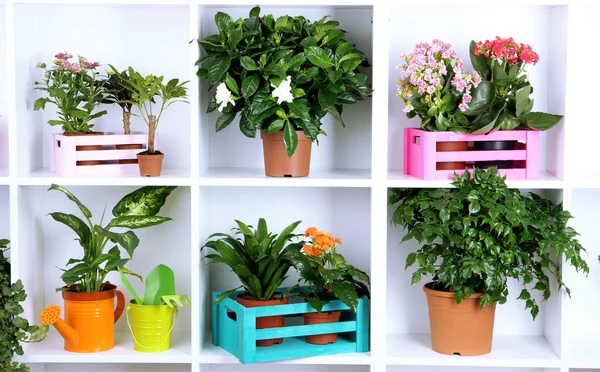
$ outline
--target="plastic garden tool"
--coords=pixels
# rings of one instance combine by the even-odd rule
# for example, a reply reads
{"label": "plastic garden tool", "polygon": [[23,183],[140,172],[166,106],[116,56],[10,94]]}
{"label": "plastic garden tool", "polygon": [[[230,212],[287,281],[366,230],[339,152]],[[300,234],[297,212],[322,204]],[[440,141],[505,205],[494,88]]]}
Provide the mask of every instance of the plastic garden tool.
{"label": "plastic garden tool", "polygon": [[167,266],[160,264],[153,269],[146,277],[145,286],[144,305],[153,305],[155,306],[162,305],[161,297],[165,296],[174,295],[176,294],[175,282],[175,278],[173,270]]}
{"label": "plastic garden tool", "polygon": [[181,307],[191,307],[191,302],[187,296],[185,295],[168,295],[166,296],[162,296],[161,298],[164,303],[168,306],[172,308]]}
{"label": "plastic garden tool", "polygon": [[129,281],[126,277],[121,268],[120,266],[118,270],[120,274],[122,282],[126,288],[130,293],[138,305],[143,305],[143,302],[139,297],[135,291],[133,287]]}

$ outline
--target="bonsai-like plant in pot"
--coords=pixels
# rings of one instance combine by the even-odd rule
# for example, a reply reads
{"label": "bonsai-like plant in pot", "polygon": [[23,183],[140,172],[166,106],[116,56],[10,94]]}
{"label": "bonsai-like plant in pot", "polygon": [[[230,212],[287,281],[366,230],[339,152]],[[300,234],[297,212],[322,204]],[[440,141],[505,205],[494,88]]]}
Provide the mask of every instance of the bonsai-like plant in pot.
{"label": "bonsai-like plant in pot", "polygon": [[[339,300],[349,307],[351,311],[356,312],[359,297],[370,297],[370,280],[368,275],[364,272],[347,263],[344,257],[336,251],[336,245],[342,243],[340,238],[335,238],[329,233],[320,231],[313,226],[305,231],[305,237],[310,237],[311,241],[303,246],[305,260],[299,259],[295,261],[301,277],[300,281],[308,284],[308,290],[299,292],[317,312],[304,314],[304,324],[321,324],[339,322],[341,311],[322,312],[322,308],[332,300]],[[306,335],[306,342],[313,344],[328,344],[337,342],[337,334]]]}
{"label": "bonsai-like plant in pot", "polygon": [[10,241],[6,239],[0,239],[0,370],[4,372],[17,372],[30,371],[27,366],[13,360],[15,355],[23,355],[24,353],[21,343],[26,343],[39,342],[44,340],[48,330],[48,326],[39,327],[34,325],[30,325],[27,319],[20,317],[24,311],[21,304],[28,298],[23,285],[20,280],[14,283],[11,282],[11,264],[5,253],[9,250],[8,246]]}
{"label": "bonsai-like plant in pot", "polygon": [[[83,220],[75,215],[61,212],[49,213],[53,219],[71,228],[76,234],[83,251],[83,258],[72,258],[68,261],[61,277],[66,285],[56,291],[61,291],[64,301],[65,321],[60,320],[60,307],[51,305],[41,315],[42,325],[54,325],[65,340],[65,350],[75,352],[97,352],[114,348],[114,323],[118,320],[124,309],[124,296],[116,287],[105,280],[108,273],[120,270],[128,274],[139,276],[124,267],[131,258],[140,241],[133,230],[158,225],[172,219],[157,215],[176,186],[145,186],[125,195],[112,209],[113,218],[103,227],[104,212],[98,225],[92,222],[92,213],[69,191],[61,186],[53,184],[49,189],[61,192],[77,205],[83,216]],[[119,247],[125,250],[129,257],[123,259]],[[115,295],[118,300],[117,309],[113,309]],[[114,232],[115,228],[129,229],[124,232]],[[106,251],[109,242],[113,247]]]}
{"label": "bonsai-like plant in pot", "polygon": [[[44,69],[44,80],[35,82],[35,90],[46,91],[49,96],[36,99],[34,103],[34,110],[45,109],[47,103],[53,103],[57,108],[58,119],[52,119],[47,122],[52,126],[61,126],[64,135],[69,136],[92,135],[102,135],[102,132],[92,132],[94,125],[92,121],[106,114],[107,110],[96,111],[103,98],[103,88],[98,78],[99,73],[95,69],[101,65],[97,62],[90,62],[80,55],[75,62],[69,61],[74,57],[70,53],[62,52],[55,55],[55,59],[50,67],[45,63],[38,63],[38,68]],[[76,147],[76,151],[83,151],[102,150],[101,145],[82,145]],[[76,161],[76,165],[98,165],[101,161],[91,160]]]}
{"label": "bonsai-like plant in pot", "polygon": [[523,300],[534,320],[540,311],[539,306],[531,291],[540,292],[544,302],[548,300],[555,285],[570,292],[561,279],[560,265],[552,257],[562,257],[579,272],[588,273],[589,269],[581,254],[585,251],[576,238],[578,233],[567,225],[572,215],[559,206],[535,194],[523,195],[516,189],[509,189],[505,183],[505,177],[500,177],[495,167],[486,171],[475,168],[473,175],[467,171],[461,176],[455,175],[452,189],[392,189],[388,203],[395,206],[392,222],[407,228],[402,242],[414,239],[423,245],[415,252],[408,253],[405,268],[416,264],[419,268],[412,274],[412,284],[418,283],[425,277],[433,277],[423,288],[426,293],[429,306],[432,349],[442,354],[481,355],[491,352],[495,309],[496,303],[505,303],[509,294],[507,281],[511,278],[519,280],[524,287],[517,298]]}
{"label": "bonsai-like plant in pot", "polygon": [[[285,279],[288,271],[294,262],[296,255],[303,248],[303,242],[290,242],[300,235],[292,234],[301,221],[295,222],[283,229],[279,235],[269,232],[265,218],[260,218],[256,228],[247,225],[240,221],[236,220],[238,228],[234,229],[238,237],[220,233],[212,234],[204,246],[213,249],[216,254],[207,254],[208,264],[223,263],[230,267],[242,283],[240,287],[225,292],[216,299],[216,303],[220,303],[240,288],[244,288],[245,292],[237,295],[236,300],[245,307],[257,307],[287,304],[289,300],[284,294],[277,291]],[[270,316],[256,318],[256,329],[284,327],[284,316]],[[277,339],[257,340],[256,346],[267,346],[283,343],[282,337]]]}
{"label": "bonsai-like plant in pot", "polygon": [[201,66],[206,60],[211,62],[205,67],[198,68],[198,77],[209,80],[209,92],[217,88],[206,111],[220,110],[221,114],[216,122],[216,131],[224,129],[239,115],[239,128],[246,137],[254,138],[259,130],[263,141],[266,175],[280,177],[285,176],[308,177],[312,142],[318,142],[318,136],[325,133],[322,127],[322,120],[328,113],[343,125],[342,112],[344,105],[356,103],[371,95],[372,91],[367,87],[367,75],[359,71],[358,66],[369,66],[367,59],[355,46],[345,40],[346,32],[338,28],[339,23],[325,17],[314,23],[301,16],[283,16],[276,19],[271,15],[260,16],[260,7],[254,7],[247,18],[234,21],[229,15],[219,11],[214,18],[220,32],[198,41],[207,54],[196,63]]}
{"label": "bonsai-like plant in pot", "polygon": [[[549,130],[560,122],[564,116],[538,112],[533,112],[534,100],[529,96],[534,92],[525,69],[527,65],[534,65],[538,63],[539,56],[530,45],[516,42],[512,37],[506,38],[497,37],[493,40],[471,41],[470,46],[470,58],[473,66],[483,79],[481,85],[474,90],[474,97],[477,97],[478,104],[470,106],[465,113],[469,118],[471,127],[470,132],[476,134],[485,134],[500,130],[530,129],[542,131]],[[517,145],[516,141],[476,141],[473,147],[478,150],[513,150]],[[501,168],[512,168],[512,161],[487,161],[475,163],[478,167],[483,168],[494,166]]]}
{"label": "bonsai-like plant in pot", "polygon": [[[142,152],[137,156],[140,170],[140,176],[160,176],[162,168],[162,162],[164,157],[163,153],[155,149],[155,134],[163,112],[174,103],[179,102],[187,103],[187,89],[185,86],[189,81],[180,82],[179,79],[171,79],[165,85],[163,76],[148,75],[144,77],[130,66],[128,69],[129,79],[129,83],[135,92],[132,95],[132,103],[139,109],[140,115],[148,127],[148,146],[146,151]],[[158,105],[154,100],[155,96],[161,99],[158,111],[154,110],[154,105]]]}
{"label": "bonsai-like plant in pot", "polygon": [[[459,57],[451,45],[440,40],[434,39],[431,44],[425,42],[417,44],[411,53],[401,55],[402,63],[396,66],[400,71],[400,77],[398,81],[397,95],[404,101],[404,111],[409,119],[418,116],[421,120],[421,129],[427,131],[451,131],[459,133],[467,133],[469,129],[469,121],[465,113],[472,105],[479,105],[480,96],[472,95],[472,91],[480,84],[481,78],[477,72],[469,73],[465,71],[463,59]],[[468,141],[458,141],[456,142],[436,142],[436,151],[440,152],[453,151],[468,151]],[[439,162],[435,165],[437,170],[465,169],[466,163],[462,162]]]}

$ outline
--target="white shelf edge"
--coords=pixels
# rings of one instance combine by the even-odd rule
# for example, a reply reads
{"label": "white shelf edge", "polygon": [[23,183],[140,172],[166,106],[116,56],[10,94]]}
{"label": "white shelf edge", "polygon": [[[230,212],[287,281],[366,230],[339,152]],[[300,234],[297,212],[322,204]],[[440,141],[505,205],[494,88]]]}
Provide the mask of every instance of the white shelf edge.
{"label": "white shelf edge", "polygon": [[22,186],[45,186],[54,183],[63,185],[78,186],[144,186],[148,185],[171,186],[193,186],[192,178],[188,176],[182,176],[186,171],[166,168],[162,170],[162,175],[158,177],[142,177],[137,174],[122,175],[113,177],[75,176],[62,176],[57,173],[50,172],[46,167],[44,169],[25,174],[17,177],[17,185]]}

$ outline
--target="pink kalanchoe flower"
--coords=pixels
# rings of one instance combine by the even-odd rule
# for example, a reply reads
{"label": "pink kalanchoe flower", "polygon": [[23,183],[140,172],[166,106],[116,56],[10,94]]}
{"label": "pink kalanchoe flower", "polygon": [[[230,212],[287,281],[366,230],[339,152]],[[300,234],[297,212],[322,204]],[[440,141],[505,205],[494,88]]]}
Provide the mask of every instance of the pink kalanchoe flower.
{"label": "pink kalanchoe flower", "polygon": [[60,52],[55,55],[55,58],[61,60],[67,60],[73,57],[73,55],[67,52]]}
{"label": "pink kalanchoe flower", "polygon": [[471,95],[467,93],[468,94],[464,94],[462,98],[463,102],[467,104],[471,102],[472,98],[472,96]]}
{"label": "pink kalanchoe flower", "polygon": [[468,105],[464,103],[460,103],[462,104],[458,104],[460,105],[458,106],[461,111],[463,112],[467,110],[468,109]]}
{"label": "pink kalanchoe flower", "polygon": [[98,62],[85,62],[84,65],[85,68],[90,69],[94,69],[102,65]]}
{"label": "pink kalanchoe flower", "polygon": [[436,91],[436,87],[433,85],[429,85],[426,90],[428,92],[426,93],[432,94]]}

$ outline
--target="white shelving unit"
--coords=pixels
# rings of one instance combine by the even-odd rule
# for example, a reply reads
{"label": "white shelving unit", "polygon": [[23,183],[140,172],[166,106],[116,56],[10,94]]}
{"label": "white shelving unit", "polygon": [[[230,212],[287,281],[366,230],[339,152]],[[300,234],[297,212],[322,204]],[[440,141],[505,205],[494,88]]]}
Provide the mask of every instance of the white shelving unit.
{"label": "white shelving unit", "polygon": [[[175,268],[179,291],[190,294],[194,307],[181,310],[170,351],[158,354],[135,353],[124,318],[117,323],[117,346],[109,352],[94,354],[66,353],[55,329],[44,343],[28,345],[22,359],[36,372],[164,371],[181,372],[279,371],[388,372],[589,372],[600,371],[597,287],[600,283],[596,260],[600,252],[595,212],[600,206],[600,165],[594,164],[599,132],[595,125],[595,63],[600,55],[595,48],[600,22],[600,6],[591,1],[563,0],[506,0],[500,5],[474,0],[441,1],[303,0],[259,2],[263,14],[301,14],[312,20],[327,15],[340,22],[351,41],[367,54],[373,66],[366,71],[375,92],[372,98],[344,110],[346,129],[326,119],[327,136],[314,148],[310,178],[266,178],[263,173],[261,141],[245,138],[234,123],[221,133],[214,133],[215,113],[205,114],[208,101],[205,82],[198,82],[194,63],[200,54],[197,44],[188,41],[217,32],[212,17],[221,10],[236,18],[246,16],[256,2],[248,0],[0,0],[0,83],[0,235],[12,239],[13,277],[24,281],[27,291],[26,316],[35,322],[44,306],[63,303],[54,289],[61,285],[59,267],[80,251],[70,232],[50,219],[47,212],[76,210],[60,193],[46,191],[52,182],[69,187],[98,218],[106,205],[109,209],[122,195],[142,185],[178,185],[162,212],[175,221],[139,232],[141,243],[130,269],[144,274],[160,262]],[[403,128],[418,126],[418,121],[404,118],[400,99],[395,96],[399,54],[411,51],[415,43],[438,38],[453,45],[468,65],[468,41],[488,39],[507,35],[529,44],[541,55],[540,64],[530,69],[537,110],[566,115],[562,125],[541,135],[541,177],[537,180],[509,181],[511,187],[537,192],[564,204],[576,218],[573,223],[589,252],[590,276],[586,278],[566,268],[562,274],[574,297],[555,292],[534,322],[518,300],[515,282],[509,302],[497,308],[493,353],[479,357],[449,357],[430,350],[426,300],[419,285],[410,286],[410,271],[404,271],[404,258],[417,245],[412,242],[399,245],[404,232],[390,223],[392,209],[387,206],[388,187],[449,187],[448,181],[423,181],[403,174]],[[236,218],[253,224],[263,216],[275,233],[293,221],[302,220],[299,231],[313,225],[331,232],[345,241],[341,248],[350,261],[366,270],[372,278],[371,325],[371,352],[321,357],[246,366],[210,341],[210,292],[237,286],[236,278],[223,267],[206,267],[201,260],[200,247],[212,232],[229,232]],[[62,177],[48,170],[48,136],[58,130],[45,123],[54,115],[52,108],[42,112],[31,110],[37,94],[31,88],[42,72],[34,67],[63,49],[122,69],[130,65],[143,72],[190,80],[190,104],[174,106],[165,114],[158,131],[161,151],[166,153],[164,174],[159,178],[144,178],[134,175],[115,177]],[[95,124],[102,131],[120,131],[120,109],[115,106]],[[133,123],[135,130],[146,130],[137,118]],[[120,285],[115,275],[108,279]]]}

